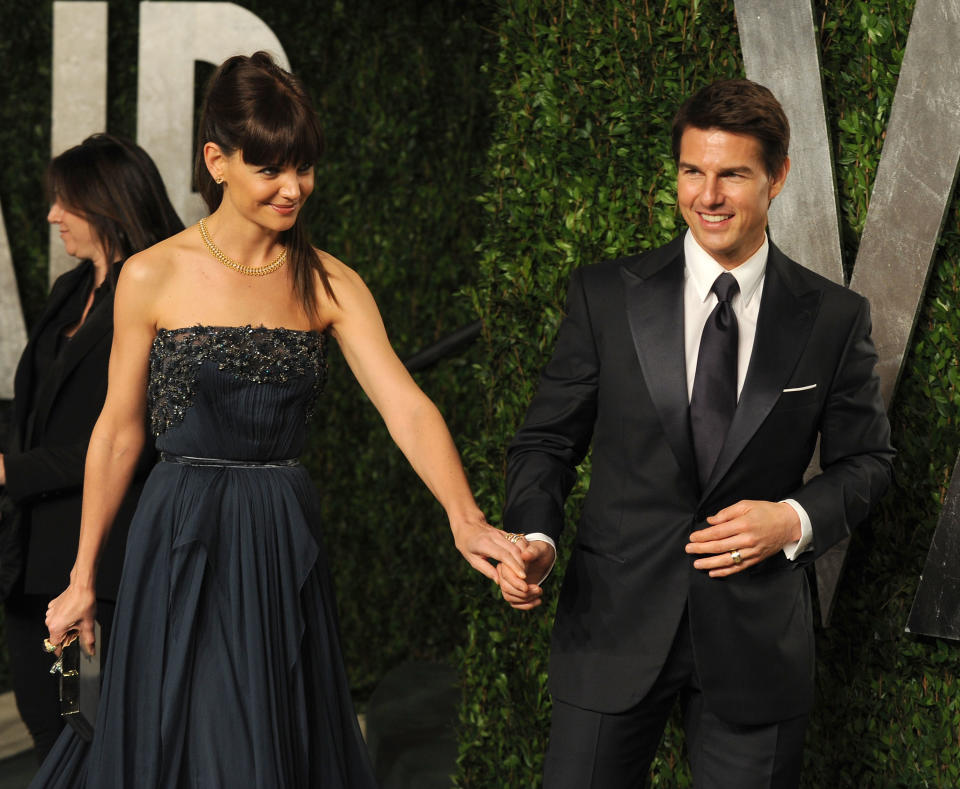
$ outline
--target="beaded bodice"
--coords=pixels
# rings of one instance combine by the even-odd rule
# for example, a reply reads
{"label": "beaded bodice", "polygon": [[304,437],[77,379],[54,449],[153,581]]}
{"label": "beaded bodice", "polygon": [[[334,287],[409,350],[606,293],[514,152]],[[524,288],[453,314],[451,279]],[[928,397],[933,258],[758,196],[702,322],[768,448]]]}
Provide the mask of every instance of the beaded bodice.
{"label": "beaded bodice", "polygon": [[[160,448],[203,454],[230,450],[231,443],[241,444],[228,457],[256,454],[259,443],[276,444],[278,436],[295,429],[301,435],[325,383],[327,366],[325,334],[276,328],[194,326],[186,328],[159,330],[151,349],[148,395],[151,428]],[[266,454],[281,452],[293,451],[274,446]],[[163,446],[168,440],[178,446]],[[207,448],[203,443],[220,445]]]}

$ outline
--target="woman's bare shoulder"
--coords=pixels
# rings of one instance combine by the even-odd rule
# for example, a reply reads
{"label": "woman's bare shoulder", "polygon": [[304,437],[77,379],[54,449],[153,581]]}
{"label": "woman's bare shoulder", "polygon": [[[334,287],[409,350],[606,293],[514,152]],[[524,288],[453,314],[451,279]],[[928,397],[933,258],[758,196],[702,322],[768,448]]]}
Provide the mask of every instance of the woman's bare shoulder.
{"label": "woman's bare shoulder", "polygon": [[183,264],[183,258],[196,248],[188,228],[132,256],[125,262],[121,271],[120,278],[130,283],[154,287],[168,281]]}
{"label": "woman's bare shoulder", "polygon": [[324,324],[333,325],[337,323],[343,318],[345,313],[361,303],[371,299],[370,292],[360,275],[356,271],[328,252],[314,248],[327,279],[329,291],[324,285],[318,272],[315,281],[315,290],[320,313]]}
{"label": "woman's bare shoulder", "polygon": [[[358,298],[364,300],[372,298],[369,288],[359,273],[328,252],[317,249],[316,252],[323,268],[327,275],[330,287],[333,293],[333,301],[342,307],[355,302]],[[317,283],[318,294],[327,300],[332,301],[317,276]]]}
{"label": "woman's bare shoulder", "polygon": [[333,255],[321,249],[313,248],[321,264],[331,281],[331,284],[338,282],[348,285],[356,286],[363,284],[362,278],[355,271]]}
{"label": "woman's bare shoulder", "polygon": [[188,228],[132,256],[124,263],[118,280],[117,291],[117,302],[140,314],[141,318],[156,322],[161,305],[168,302],[179,289],[177,284],[188,274],[188,262],[194,245]]}
{"label": "woman's bare shoulder", "polygon": [[329,292],[324,287],[318,274],[316,278],[316,290],[320,316],[324,325],[338,334],[337,329],[345,325],[349,318],[351,322],[372,319],[376,324],[380,322],[379,313],[373,296],[362,278],[357,272],[329,253],[317,248],[316,252],[326,274],[330,288]]}

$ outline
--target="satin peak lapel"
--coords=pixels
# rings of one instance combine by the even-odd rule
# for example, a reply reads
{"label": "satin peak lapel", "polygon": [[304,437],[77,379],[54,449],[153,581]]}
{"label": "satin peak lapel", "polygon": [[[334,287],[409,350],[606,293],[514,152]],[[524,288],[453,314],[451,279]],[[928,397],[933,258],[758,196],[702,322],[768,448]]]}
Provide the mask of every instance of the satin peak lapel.
{"label": "satin peak lapel", "polygon": [[644,377],[644,381],[662,423],[665,436],[684,474],[693,480],[697,480],[690,438],[683,326],[683,268],[682,243],[673,242],[656,253],[622,269],[621,274],[624,280],[628,321],[635,349]]}
{"label": "satin peak lapel", "polygon": [[728,471],[771,411],[787,383],[805,347],[818,312],[821,295],[819,290],[804,290],[789,274],[786,267],[791,264],[772,244],[766,272],[753,352],[745,381],[727,437],[710,478],[703,492],[704,499]]}

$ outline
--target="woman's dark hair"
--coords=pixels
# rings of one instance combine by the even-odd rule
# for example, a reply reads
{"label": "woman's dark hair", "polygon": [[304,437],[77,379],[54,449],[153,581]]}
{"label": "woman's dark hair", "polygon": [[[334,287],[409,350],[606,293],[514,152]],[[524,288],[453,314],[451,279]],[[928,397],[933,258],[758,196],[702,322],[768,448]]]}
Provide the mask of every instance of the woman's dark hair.
{"label": "woman's dark hair", "polygon": [[[205,164],[203,146],[213,141],[227,157],[240,150],[244,162],[256,166],[299,166],[315,164],[323,151],[323,139],[318,119],[303,85],[297,78],[277,65],[268,53],[260,51],[250,56],[235,56],[228,59],[215,71],[208,84],[199,127],[194,183],[212,213],[219,206],[223,196],[223,187],[215,182]],[[327,271],[310,243],[299,213],[293,226],[281,234],[280,240],[286,248],[298,296],[308,315],[315,315],[317,308],[313,273],[318,274],[327,294],[334,298]]]}
{"label": "woman's dark hair", "polygon": [[[143,149],[128,140],[107,134],[95,134],[57,156],[49,164],[46,176],[48,196],[52,202],[58,199],[64,208],[80,216],[90,224],[110,263],[122,260],[182,230],[184,226],[171,204],[161,177],[153,161]],[[112,268],[108,281],[114,284]]]}
{"label": "woman's dark hair", "polygon": [[782,172],[788,153],[790,134],[789,124],[781,104],[767,87],[746,79],[729,79],[715,82],[704,87],[684,102],[674,118],[672,129],[672,147],[675,161],[679,161],[681,137],[688,126],[703,130],[712,129],[752,136],[760,142],[762,160],[768,176],[775,177]]}

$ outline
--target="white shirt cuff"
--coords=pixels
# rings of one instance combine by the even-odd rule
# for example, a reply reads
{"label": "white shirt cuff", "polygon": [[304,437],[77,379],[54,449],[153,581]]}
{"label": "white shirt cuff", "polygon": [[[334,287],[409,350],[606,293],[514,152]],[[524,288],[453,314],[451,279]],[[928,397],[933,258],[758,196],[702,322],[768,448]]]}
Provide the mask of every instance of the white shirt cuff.
{"label": "white shirt cuff", "polygon": [[553,561],[543,577],[535,583],[540,586],[549,576],[555,566],[557,555],[557,550],[556,545],[553,539],[544,533],[535,532],[523,535],[528,542],[539,541],[548,543],[553,549]]}
{"label": "white shirt cuff", "polygon": [[813,537],[812,523],[805,509],[795,499],[786,499],[781,503],[787,503],[794,509],[800,519],[801,527],[801,537],[799,541],[786,544],[782,549],[787,559],[793,561],[797,559],[800,555],[812,547]]}

